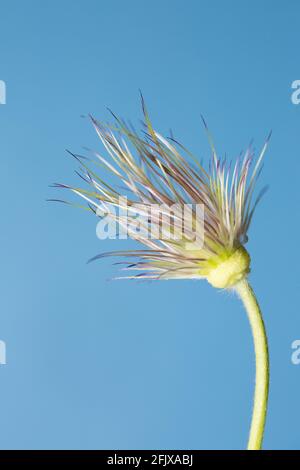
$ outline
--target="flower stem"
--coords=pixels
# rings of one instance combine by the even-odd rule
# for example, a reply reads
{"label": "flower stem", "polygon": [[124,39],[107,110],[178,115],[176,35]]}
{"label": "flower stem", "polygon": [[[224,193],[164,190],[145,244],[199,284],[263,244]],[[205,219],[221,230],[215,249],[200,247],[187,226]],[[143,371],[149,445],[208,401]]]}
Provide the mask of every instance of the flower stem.
{"label": "flower stem", "polygon": [[269,385],[269,361],[267,337],[263,320],[260,308],[254,293],[246,278],[236,284],[234,288],[240,297],[244,305],[247,312],[252,332],[254,342],[256,365],[256,375],[254,401],[253,413],[247,450],[260,450],[262,445],[266,417]]}

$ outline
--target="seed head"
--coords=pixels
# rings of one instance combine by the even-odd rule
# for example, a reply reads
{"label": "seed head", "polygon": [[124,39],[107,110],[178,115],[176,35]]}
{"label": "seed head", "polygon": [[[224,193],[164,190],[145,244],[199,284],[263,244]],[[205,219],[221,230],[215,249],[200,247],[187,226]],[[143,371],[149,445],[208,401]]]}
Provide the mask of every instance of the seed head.
{"label": "seed head", "polygon": [[[94,162],[109,171],[126,190],[123,194],[90,167],[84,157],[73,155],[80,163],[80,176],[91,189],[57,184],[56,186],[69,189],[84,199],[88,204],[87,209],[94,212],[99,216],[107,215],[121,227],[124,227],[124,217],[116,214],[116,208],[124,209],[124,195],[126,198],[128,223],[126,228],[129,236],[144,245],[146,249],[105,253],[95,256],[93,260],[114,255],[131,258],[124,270],[139,272],[124,278],[163,279],[175,279],[206,278],[213,286],[221,288],[232,286],[246,275],[250,269],[250,258],[244,246],[248,239],[248,230],[256,207],[265,189],[263,189],[253,201],[255,186],[262,168],[262,162],[270,136],[266,141],[260,154],[255,162],[252,145],[233,163],[218,157],[205,122],[204,123],[211,146],[212,153],[209,166],[207,170],[185,147],[172,137],[166,138],[154,130],[142,98],[144,122],[141,136],[133,128],[115,115],[113,125],[104,124],[91,117],[93,125],[110,159],[98,153]],[[180,221],[181,207],[188,207],[191,221],[191,227],[178,237],[181,228]],[[162,223],[160,214],[155,207],[173,208],[172,213],[167,222]],[[151,221],[147,217],[143,224],[135,218],[137,214],[145,214],[145,207],[152,208]],[[200,204],[204,210],[204,219],[199,217],[191,208]],[[145,230],[150,224],[151,233],[156,233],[156,239],[145,237]],[[164,237],[167,228],[172,237]],[[195,237],[201,231],[203,237]]]}

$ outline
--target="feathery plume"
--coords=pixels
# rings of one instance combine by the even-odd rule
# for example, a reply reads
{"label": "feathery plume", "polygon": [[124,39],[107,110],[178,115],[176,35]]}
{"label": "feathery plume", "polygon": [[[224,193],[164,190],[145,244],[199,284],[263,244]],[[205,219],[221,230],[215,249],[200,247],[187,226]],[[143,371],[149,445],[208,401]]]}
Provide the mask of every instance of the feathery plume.
{"label": "feathery plume", "polygon": [[[267,339],[261,312],[253,291],[248,282],[248,274],[250,270],[250,257],[244,246],[248,239],[248,232],[255,209],[264,192],[265,188],[254,198],[256,184],[262,168],[262,161],[268,145],[270,134],[256,160],[252,145],[238,158],[234,164],[218,157],[205,121],[204,125],[210,142],[212,153],[208,170],[181,144],[172,137],[166,138],[153,129],[143,98],[142,103],[144,119],[141,137],[134,128],[115,115],[113,125],[104,124],[91,117],[93,125],[109,157],[96,153],[95,165],[109,171],[122,185],[123,194],[90,167],[86,158],[76,154],[72,154],[80,164],[79,176],[86,187],[73,187],[61,183],[54,186],[68,189],[85,200],[87,209],[101,218],[107,217],[122,229],[126,229],[127,235],[145,246],[141,249],[105,253],[95,256],[92,260],[114,255],[129,258],[125,270],[130,274],[124,278],[161,279],[206,279],[216,288],[230,288],[238,294],[244,303],[252,329],[256,358],[256,383],[253,414],[248,449],[260,449],[262,444],[267,405],[269,378],[269,365]],[[194,210],[194,206],[203,208],[203,212]],[[189,225],[183,224],[187,215]]]}

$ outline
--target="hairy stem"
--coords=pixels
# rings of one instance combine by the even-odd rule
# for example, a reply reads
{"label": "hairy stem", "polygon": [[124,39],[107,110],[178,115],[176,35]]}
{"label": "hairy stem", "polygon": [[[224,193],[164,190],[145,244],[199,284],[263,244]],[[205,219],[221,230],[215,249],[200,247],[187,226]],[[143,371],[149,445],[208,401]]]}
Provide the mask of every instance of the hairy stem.
{"label": "hairy stem", "polygon": [[253,336],[256,362],[256,377],[255,386],[254,403],[252,419],[248,444],[248,450],[260,450],[262,445],[266,417],[269,385],[269,361],[267,337],[261,311],[253,291],[246,278],[245,278],[233,287],[241,299],[247,312]]}

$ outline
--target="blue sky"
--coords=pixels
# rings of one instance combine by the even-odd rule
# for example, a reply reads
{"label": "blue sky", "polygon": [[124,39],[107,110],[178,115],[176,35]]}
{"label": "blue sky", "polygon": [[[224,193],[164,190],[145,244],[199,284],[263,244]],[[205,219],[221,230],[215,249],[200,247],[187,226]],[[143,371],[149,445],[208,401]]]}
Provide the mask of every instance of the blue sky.
{"label": "blue sky", "polygon": [[300,105],[291,104],[291,83],[300,78],[298,50],[300,4],[295,0],[286,1],[157,1],[54,0],[50,2],[12,0],[1,3],[0,54],[0,77],[7,85],[7,103],[0,106],[0,151],[2,166],[2,234],[0,339],[7,343],[7,365],[0,366],[1,404],[0,448],[233,449],[245,449],[250,419],[254,378],[254,361],[250,330],[242,307],[234,295],[212,289],[205,281],[146,283],[108,281],[116,271],[109,259],[86,266],[86,260],[101,251],[133,245],[123,241],[99,241],[95,236],[96,221],[91,215],[63,206],[47,203],[45,198],[58,196],[47,186],[56,180],[74,184],[76,164],[64,151],[84,152],[83,147],[102,148],[86,115],[90,112],[100,119],[108,120],[107,106],[138,124],[141,114],[138,89],[142,89],[155,127],[165,134],[172,128],[176,136],[205,162],[209,157],[209,148],[199,114],[205,115],[219,152],[235,158],[253,137],[258,151],[271,128],[273,132],[261,181],[271,186],[256,214],[250,232],[248,248],[252,257],[251,280],[262,306],[270,343],[271,367],[270,405],[265,437],[266,449],[300,449],[299,406],[300,367],[291,363],[291,343],[300,337],[299,296],[299,219],[298,214]]}

